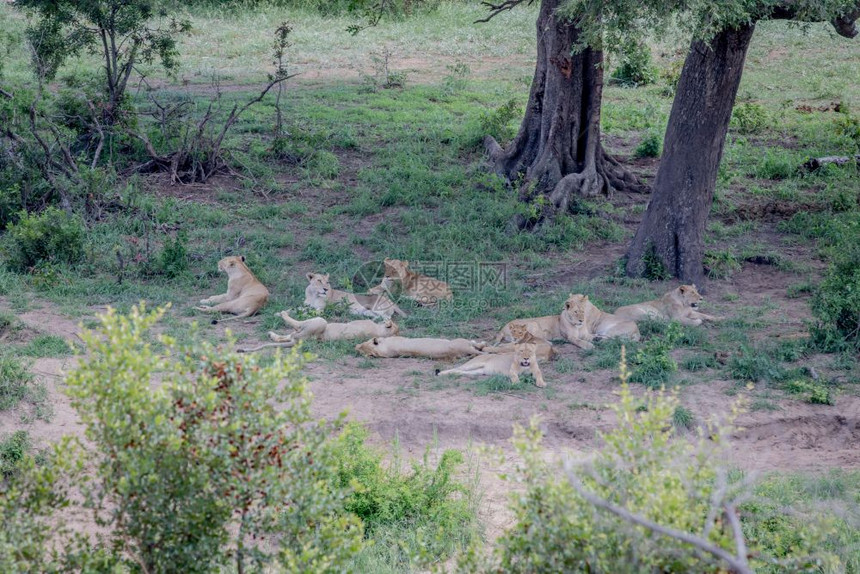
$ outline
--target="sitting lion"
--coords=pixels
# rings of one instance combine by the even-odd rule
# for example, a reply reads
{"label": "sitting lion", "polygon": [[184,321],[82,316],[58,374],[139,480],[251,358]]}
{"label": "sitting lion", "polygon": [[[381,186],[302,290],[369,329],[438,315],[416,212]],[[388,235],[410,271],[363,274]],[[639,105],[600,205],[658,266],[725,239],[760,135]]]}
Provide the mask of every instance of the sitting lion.
{"label": "sitting lion", "polygon": [[245,264],[245,256],[230,256],[222,259],[218,262],[218,269],[227,273],[228,277],[228,290],[226,294],[214,296],[200,301],[201,306],[195,307],[197,310],[214,313],[229,313],[237,316],[225,321],[250,317],[259,311],[268,301],[269,291],[253,274]]}
{"label": "sitting lion", "polygon": [[637,341],[641,338],[636,322],[601,311],[590,302],[587,295],[571,294],[567,300],[560,316],[560,328],[565,339],[584,350],[593,348],[591,341],[596,338],[626,338]]}
{"label": "sitting lion", "polygon": [[307,273],[309,284],[306,288],[304,304],[319,311],[324,310],[327,304],[348,301],[350,312],[359,316],[388,319],[395,313],[405,317],[405,313],[384,294],[361,295],[333,289],[331,287],[328,274]]}
{"label": "sitting lion", "polygon": [[409,338],[398,336],[381,338],[376,337],[355,346],[356,351],[368,357],[390,358],[401,357],[413,357],[451,360],[461,357],[481,354],[484,344],[464,339],[455,339],[451,340],[436,338]]}
{"label": "sitting lion", "polygon": [[541,388],[546,386],[543,376],[538,364],[535,345],[530,343],[518,343],[513,346],[513,350],[502,354],[484,355],[474,357],[461,366],[441,371],[437,371],[436,375],[459,374],[469,376],[505,375],[509,377],[512,383],[519,383],[519,374],[523,372],[530,372],[534,377],[536,386]]}
{"label": "sitting lion", "polygon": [[408,261],[384,258],[385,273],[381,284],[369,292],[380,294],[384,292],[389,293],[398,283],[403,296],[412,300],[423,306],[435,306],[442,300],[451,301],[453,296],[449,285],[442,281],[410,270]]}
{"label": "sitting lion", "polygon": [[658,299],[620,307],[615,312],[615,316],[624,317],[633,321],[638,321],[649,318],[671,321],[677,321],[684,325],[697,326],[706,320],[719,320],[719,318],[695,311],[703,298],[694,285],[682,285],[675,289],[668,292]]}
{"label": "sitting lion", "polygon": [[486,353],[501,354],[515,352],[516,344],[531,344],[535,346],[535,353],[538,359],[545,361],[552,360],[555,356],[555,350],[550,342],[535,336],[525,325],[517,323],[509,324],[509,329],[514,342],[492,347],[484,347],[482,350]]}
{"label": "sitting lion", "polygon": [[359,320],[346,323],[331,323],[320,317],[316,317],[302,321],[296,320],[289,316],[287,311],[282,311],[279,315],[287,324],[295,328],[295,332],[285,335],[280,335],[274,332],[268,332],[269,337],[274,343],[263,344],[252,348],[237,349],[241,352],[252,352],[271,347],[293,347],[299,340],[312,338],[324,341],[334,341],[372,337],[385,337],[397,335],[399,328],[390,318],[383,323],[377,323],[371,320]]}

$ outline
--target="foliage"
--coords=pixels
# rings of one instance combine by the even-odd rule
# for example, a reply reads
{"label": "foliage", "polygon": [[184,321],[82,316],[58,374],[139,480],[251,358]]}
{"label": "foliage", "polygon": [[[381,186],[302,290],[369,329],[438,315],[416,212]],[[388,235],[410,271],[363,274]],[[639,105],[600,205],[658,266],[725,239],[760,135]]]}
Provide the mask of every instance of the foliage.
{"label": "foliage", "polygon": [[9,435],[5,435],[0,438],[0,481],[6,480],[18,471],[18,467],[27,454],[31,447],[31,439],[26,431],[20,430]]}
{"label": "foliage", "polygon": [[767,111],[762,105],[752,102],[745,102],[735,106],[732,111],[731,125],[737,129],[740,133],[747,134],[752,134],[759,133],[769,125],[769,117]]}
{"label": "foliage", "polygon": [[741,264],[735,254],[730,250],[712,250],[706,252],[704,256],[703,262],[707,272],[707,276],[711,279],[726,279],[741,269]]}
{"label": "foliage", "polygon": [[181,231],[172,239],[168,236],[165,241],[161,251],[158,256],[158,271],[170,278],[175,278],[184,274],[188,271],[187,234]]}
{"label": "foliage", "polygon": [[803,395],[805,401],[814,404],[818,404],[833,405],[834,403],[830,390],[820,382],[806,379],[796,379],[789,381],[786,385],[786,389],[789,393]]}
{"label": "foliage", "polygon": [[677,371],[677,363],[671,358],[670,353],[681,338],[681,330],[678,323],[671,322],[662,337],[653,337],[638,349],[631,362],[634,366],[629,378],[630,382],[636,382],[641,383],[651,388],[658,388],[668,382],[671,374]]}
{"label": "foliage", "polygon": [[633,87],[651,84],[657,80],[657,71],[652,62],[651,52],[649,46],[643,42],[630,41],[625,43],[621,47],[619,58],[620,62],[613,72],[611,78],[622,86]]}
{"label": "foliage", "polygon": [[499,143],[503,145],[515,135],[515,130],[510,126],[512,121],[519,118],[521,114],[521,107],[516,98],[512,98],[492,111],[486,111],[482,113],[479,119],[479,130],[480,136],[476,145],[487,135],[494,137]]}
{"label": "foliage", "polygon": [[831,250],[831,262],[824,279],[814,294],[811,304],[813,314],[817,320],[811,331],[814,344],[822,349],[831,351],[846,347],[860,350],[860,228],[855,220],[853,226],[844,229],[841,242]]}
{"label": "foliage", "polygon": [[20,402],[28,397],[31,387],[33,381],[33,377],[19,360],[13,356],[0,355],[0,412],[14,407]]}
{"label": "foliage", "polygon": [[[563,572],[582,571],[626,573],[649,571],[674,572],[718,572],[722,567],[707,556],[672,538],[655,536],[649,531],[594,508],[553,464],[548,463],[540,444],[541,433],[535,421],[528,429],[515,428],[515,444],[524,462],[517,468],[517,478],[526,488],[514,497],[515,526],[499,540],[495,568],[507,572]],[[612,407],[617,414],[618,426],[601,437],[603,445],[587,472],[570,462],[568,473],[575,472],[584,489],[628,511],[662,525],[703,536],[712,543],[726,549],[734,548],[730,530],[725,522],[709,523],[718,475],[717,453],[730,429],[711,427],[717,450],[703,437],[696,445],[675,438],[673,415],[678,405],[676,397],[662,392],[648,395],[644,410],[624,382],[619,393],[619,402]]]}
{"label": "foliage", "polygon": [[8,266],[17,271],[26,271],[43,262],[73,264],[82,260],[84,255],[84,239],[85,229],[81,220],[53,207],[49,207],[39,214],[20,213],[18,222],[8,227],[4,243],[9,252]]}
{"label": "foliage", "polygon": [[[207,572],[232,562],[238,570],[275,563],[288,571],[339,572],[360,547],[361,525],[343,512],[343,498],[334,485],[335,469],[327,437],[339,426],[311,419],[309,394],[299,370],[306,357],[294,349],[288,357],[278,355],[266,365],[253,356],[224,352],[205,343],[180,345],[168,336],[159,336],[160,352],[144,339],[146,333],[164,313],[164,309],[150,313],[136,306],[127,318],[109,310],[101,319],[100,331],[83,333],[90,358],[68,377],[69,393],[81,417],[93,449],[88,459],[96,465],[96,477],[86,494],[96,509],[112,508],[102,519],[111,529],[114,546],[132,554],[148,572]],[[252,544],[250,540],[277,535],[277,548]],[[161,384],[152,387],[157,374]]]}
{"label": "foliage", "polygon": [[672,424],[679,430],[688,430],[693,428],[695,424],[695,417],[690,410],[682,405],[678,404],[675,408],[672,415]]}
{"label": "foliage", "polygon": [[638,158],[647,158],[645,157],[655,158],[660,157],[662,150],[662,139],[659,133],[652,130],[647,133],[634,150],[634,156]]}
{"label": "foliage", "polygon": [[373,71],[371,75],[362,75],[363,81],[368,91],[376,91],[379,89],[403,88],[405,86],[407,75],[405,71],[397,71],[392,68],[392,62],[395,52],[388,46],[384,46],[377,52],[372,52],[370,58]]}
{"label": "foliage", "polygon": [[[428,557],[436,560],[445,558],[461,546],[468,544],[473,536],[477,519],[474,504],[473,488],[459,480],[456,474],[464,462],[462,452],[454,450],[445,450],[435,467],[428,461],[429,450],[422,461],[413,462],[409,471],[403,471],[396,445],[392,460],[384,463],[382,453],[366,445],[367,429],[352,422],[337,439],[334,454],[337,465],[337,483],[342,490],[352,490],[343,507],[362,519],[367,537],[374,541],[374,548],[381,545],[387,547],[383,552],[396,557],[391,567],[405,567],[411,562],[420,562]],[[407,539],[421,541],[417,547],[408,545]]]}

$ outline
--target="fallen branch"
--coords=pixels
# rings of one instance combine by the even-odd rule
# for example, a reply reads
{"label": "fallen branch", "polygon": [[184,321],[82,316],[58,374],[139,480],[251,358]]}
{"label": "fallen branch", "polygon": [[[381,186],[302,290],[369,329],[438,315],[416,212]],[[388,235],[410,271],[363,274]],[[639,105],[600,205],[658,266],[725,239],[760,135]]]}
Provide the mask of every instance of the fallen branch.
{"label": "fallen branch", "polygon": [[803,164],[802,168],[811,171],[817,170],[826,165],[832,165],[842,166],[851,163],[860,163],[860,154],[853,156],[828,156],[817,158],[812,158]]}

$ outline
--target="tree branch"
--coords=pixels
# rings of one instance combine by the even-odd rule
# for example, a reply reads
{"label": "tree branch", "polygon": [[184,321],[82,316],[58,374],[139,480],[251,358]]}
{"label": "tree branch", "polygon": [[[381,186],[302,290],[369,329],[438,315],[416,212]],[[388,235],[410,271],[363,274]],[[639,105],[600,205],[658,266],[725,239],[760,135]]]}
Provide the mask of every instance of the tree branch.
{"label": "tree branch", "polygon": [[[858,1],[852,9],[830,21],[839,35],[849,39],[855,38],[858,34],[856,22],[860,17],[860,1]],[[785,0],[773,7],[769,17],[772,19],[793,20],[802,19],[801,8],[800,3],[795,0]]]}
{"label": "tree branch", "polygon": [[504,0],[497,4],[490,1],[482,1],[481,4],[489,9],[489,15],[484,18],[476,20],[472,23],[487,23],[496,16],[505,11],[508,11],[525,2],[528,7],[533,4],[535,0]]}
{"label": "tree branch", "polygon": [[[588,502],[594,506],[614,514],[629,523],[641,526],[657,534],[678,540],[714,556],[723,561],[737,574],[755,574],[749,565],[745,553],[734,556],[723,549],[698,536],[661,525],[631,512],[587,491],[573,470],[568,468],[566,472],[569,481],[573,488]],[[736,539],[743,534],[732,525],[738,549],[745,548],[743,541],[738,544]],[[732,505],[726,505],[726,512],[734,515],[734,520],[738,521]]]}
{"label": "tree branch", "polygon": [[0,95],[1,95],[9,99],[13,99],[14,98],[14,94],[5,90],[2,88],[0,88]]}

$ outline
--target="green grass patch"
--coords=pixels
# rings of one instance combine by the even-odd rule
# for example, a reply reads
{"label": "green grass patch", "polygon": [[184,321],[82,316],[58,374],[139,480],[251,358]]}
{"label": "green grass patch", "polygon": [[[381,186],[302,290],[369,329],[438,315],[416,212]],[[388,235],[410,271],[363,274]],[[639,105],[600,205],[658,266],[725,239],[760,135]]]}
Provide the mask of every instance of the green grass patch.
{"label": "green grass patch", "polygon": [[72,350],[68,342],[63,338],[53,335],[40,335],[30,341],[20,349],[20,353],[25,356],[37,358],[58,357],[68,356],[72,354]]}

